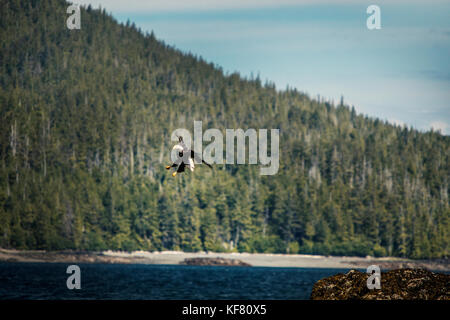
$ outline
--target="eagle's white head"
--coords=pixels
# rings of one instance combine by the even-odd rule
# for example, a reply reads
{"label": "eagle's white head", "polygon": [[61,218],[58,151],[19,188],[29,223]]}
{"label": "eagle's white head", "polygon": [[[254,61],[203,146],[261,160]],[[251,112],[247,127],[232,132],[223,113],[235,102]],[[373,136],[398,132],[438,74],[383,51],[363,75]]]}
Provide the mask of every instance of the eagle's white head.
{"label": "eagle's white head", "polygon": [[173,162],[179,165],[183,162],[191,171],[194,171],[194,162],[191,156],[191,150],[187,148],[185,144],[183,142],[181,137],[179,137],[179,143],[175,145],[172,149],[172,154],[176,154],[177,158],[177,161]]}

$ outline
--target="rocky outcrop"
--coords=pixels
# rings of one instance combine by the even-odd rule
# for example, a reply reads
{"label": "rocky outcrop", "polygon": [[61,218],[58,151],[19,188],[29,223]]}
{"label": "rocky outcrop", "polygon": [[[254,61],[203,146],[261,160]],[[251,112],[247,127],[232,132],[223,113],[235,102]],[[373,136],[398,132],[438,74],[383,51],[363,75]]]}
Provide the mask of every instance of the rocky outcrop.
{"label": "rocky outcrop", "polygon": [[311,300],[347,300],[351,299],[370,300],[450,300],[450,275],[438,273],[434,273],[424,269],[399,269],[381,273],[381,289],[368,289],[367,284],[368,274],[356,270],[352,270],[345,274],[339,274],[317,281],[313,287],[311,295]]}
{"label": "rocky outcrop", "polygon": [[187,258],[179,264],[189,265],[206,266],[251,266],[251,265],[241,261],[242,260],[234,259],[229,259],[217,257],[215,258],[204,258],[201,257],[197,258]]}

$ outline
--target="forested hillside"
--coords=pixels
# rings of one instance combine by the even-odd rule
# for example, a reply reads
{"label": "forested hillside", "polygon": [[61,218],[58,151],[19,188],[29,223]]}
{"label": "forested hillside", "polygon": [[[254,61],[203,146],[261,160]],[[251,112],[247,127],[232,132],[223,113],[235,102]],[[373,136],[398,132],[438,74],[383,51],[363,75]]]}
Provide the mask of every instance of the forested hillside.
{"label": "forested hillside", "polygon": [[[61,1],[31,1],[1,0],[0,41],[0,247],[25,249],[136,250],[232,251],[330,254],[337,255],[389,255],[425,258],[448,256],[450,231],[449,213],[450,137],[433,132],[423,133],[359,115],[350,106],[319,101],[293,89],[280,90],[257,79],[245,79],[238,74],[225,74],[220,68],[194,55],[181,52],[130,24],[121,25],[102,10],[81,9],[81,30],[67,30],[66,25],[68,3]],[[193,120],[203,121],[204,130],[211,128],[280,128],[280,168],[276,176],[260,176],[258,165],[216,165],[214,171],[202,168],[173,177],[163,168],[170,160],[170,133],[177,128],[193,129]]]}

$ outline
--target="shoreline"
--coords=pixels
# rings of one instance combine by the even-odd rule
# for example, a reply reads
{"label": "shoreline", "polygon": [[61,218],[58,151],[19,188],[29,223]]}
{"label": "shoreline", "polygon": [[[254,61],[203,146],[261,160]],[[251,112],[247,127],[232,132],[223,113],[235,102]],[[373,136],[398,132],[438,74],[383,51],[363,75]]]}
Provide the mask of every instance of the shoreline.
{"label": "shoreline", "polygon": [[382,269],[415,268],[423,268],[436,271],[450,271],[450,259],[423,260],[415,260],[393,257],[383,257],[379,258],[371,257],[333,256],[310,255],[304,254],[281,254],[259,253],[236,253],[194,252],[169,251],[153,252],[144,251],[122,252],[108,250],[100,252],[62,251],[27,250],[4,249],[0,248],[0,262],[18,262],[76,263],[143,264],[157,264],[178,265],[187,258],[213,258],[236,259],[255,267],[287,267],[310,268],[353,269],[364,269],[371,265],[378,265]]}

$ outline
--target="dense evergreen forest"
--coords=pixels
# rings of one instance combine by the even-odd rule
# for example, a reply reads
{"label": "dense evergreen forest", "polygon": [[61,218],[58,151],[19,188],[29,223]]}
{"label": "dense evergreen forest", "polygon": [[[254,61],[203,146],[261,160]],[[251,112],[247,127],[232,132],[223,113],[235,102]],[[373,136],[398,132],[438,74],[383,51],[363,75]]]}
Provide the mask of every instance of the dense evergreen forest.
{"label": "dense evergreen forest", "polygon": [[[449,256],[450,223],[449,218],[450,137],[434,132],[422,132],[360,115],[342,101],[336,104],[311,97],[294,89],[278,90],[271,82],[263,83],[258,77],[247,79],[236,73],[231,74],[193,54],[181,52],[130,24],[122,25],[102,9],[83,8],[81,12],[81,30],[67,30],[66,23],[68,2],[53,0],[1,0],[0,41],[0,247],[21,249],[138,250],[230,251],[327,254],[336,255],[388,255],[417,258],[433,258]],[[170,160],[170,133],[177,128],[192,130],[194,120],[203,121],[204,130],[211,128],[280,128],[280,168],[276,176],[261,176],[258,165],[216,165],[213,171],[202,168],[173,177],[163,168]]]}

